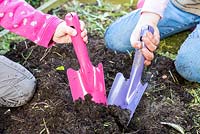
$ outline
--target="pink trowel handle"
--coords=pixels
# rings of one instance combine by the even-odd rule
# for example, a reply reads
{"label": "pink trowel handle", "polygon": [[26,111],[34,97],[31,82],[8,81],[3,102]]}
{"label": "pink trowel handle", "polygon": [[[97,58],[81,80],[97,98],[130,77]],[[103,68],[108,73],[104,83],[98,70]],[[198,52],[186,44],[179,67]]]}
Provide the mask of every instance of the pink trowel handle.
{"label": "pink trowel handle", "polygon": [[80,66],[84,71],[91,70],[92,66],[92,64],[89,58],[87,49],[86,45],[83,40],[81,36],[81,32],[79,19],[77,14],[75,13],[69,13],[65,16],[65,20],[67,25],[72,27],[76,29],[77,31],[77,35],[73,36],[71,36],[72,41],[74,49],[75,49],[75,52],[77,56]]}

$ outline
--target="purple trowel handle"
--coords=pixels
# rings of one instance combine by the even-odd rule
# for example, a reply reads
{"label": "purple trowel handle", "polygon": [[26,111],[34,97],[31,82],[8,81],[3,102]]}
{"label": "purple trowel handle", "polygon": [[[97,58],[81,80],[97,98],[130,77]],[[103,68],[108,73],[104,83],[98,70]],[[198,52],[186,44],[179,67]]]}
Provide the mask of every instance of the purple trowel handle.
{"label": "purple trowel handle", "polygon": [[[140,80],[142,75],[142,73],[144,66],[144,60],[145,60],[143,55],[141,51],[141,50],[136,49],[135,52],[133,63],[131,72],[130,76],[130,80],[131,78],[137,78],[137,80],[135,79],[135,81],[137,84]],[[147,26],[143,26],[141,29],[140,37],[140,41],[142,41],[142,37],[148,32],[151,32],[153,35],[154,31],[154,30],[152,26],[146,25]],[[143,47],[145,47],[144,43],[142,42],[143,43]]]}
{"label": "purple trowel handle", "polygon": [[152,32],[150,33],[154,34],[154,30],[152,26],[148,25],[146,25],[142,27],[141,30],[140,37],[140,41],[142,41],[142,37],[145,35],[146,35],[147,32]]}
{"label": "purple trowel handle", "polygon": [[65,16],[65,20],[67,25],[72,27],[76,29],[77,31],[77,35],[75,36],[71,36],[72,41],[75,52],[77,56],[79,62],[82,69],[84,69],[84,71],[88,71],[86,70],[91,69],[92,65],[92,64],[89,58],[87,49],[86,45],[83,40],[81,36],[81,32],[79,19],[77,14],[75,13],[69,13]]}

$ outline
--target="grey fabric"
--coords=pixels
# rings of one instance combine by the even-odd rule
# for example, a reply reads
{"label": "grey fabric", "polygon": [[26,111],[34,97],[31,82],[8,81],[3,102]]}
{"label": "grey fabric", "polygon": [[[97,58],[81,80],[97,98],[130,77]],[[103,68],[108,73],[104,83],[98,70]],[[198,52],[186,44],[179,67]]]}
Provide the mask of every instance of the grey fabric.
{"label": "grey fabric", "polygon": [[1,56],[0,54],[0,106],[12,107],[16,107],[20,106],[24,104],[31,99],[33,95],[35,90],[36,80],[34,76],[24,67],[21,65],[10,60],[4,56]]}
{"label": "grey fabric", "polygon": [[174,5],[179,8],[185,11],[193,14],[200,15],[200,0],[171,0]]}

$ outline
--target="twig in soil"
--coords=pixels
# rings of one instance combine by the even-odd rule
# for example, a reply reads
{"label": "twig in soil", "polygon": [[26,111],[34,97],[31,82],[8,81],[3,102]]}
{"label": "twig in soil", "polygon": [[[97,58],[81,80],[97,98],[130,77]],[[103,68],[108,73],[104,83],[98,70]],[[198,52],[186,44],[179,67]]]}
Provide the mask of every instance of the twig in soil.
{"label": "twig in soil", "polygon": [[45,130],[45,128],[43,128],[40,132],[39,134],[42,134]]}
{"label": "twig in soil", "polygon": [[109,72],[108,74],[107,72],[106,77],[114,81],[115,78],[114,77],[110,77]]}
{"label": "twig in soil", "polygon": [[26,121],[25,120],[15,116],[11,116],[11,119],[22,123]]}
{"label": "twig in soil", "polygon": [[44,54],[40,60],[41,61],[46,57],[51,50],[52,47],[46,49]]}
{"label": "twig in soil", "polygon": [[9,109],[5,111],[4,114],[10,113],[12,111]]}
{"label": "twig in soil", "polygon": [[23,66],[25,64],[31,55],[33,51],[33,49],[31,49],[31,50],[26,57],[25,57],[23,53],[21,54],[23,58],[25,61],[23,62]]}
{"label": "twig in soil", "polygon": [[182,134],[185,134],[185,130],[179,125],[173,123],[167,122],[159,122],[163,125],[167,125],[173,128]]}
{"label": "twig in soil", "polygon": [[132,53],[131,52],[127,50],[127,52],[129,55],[130,59],[132,59]]}
{"label": "twig in soil", "polygon": [[172,78],[175,83],[179,83],[179,82],[176,77],[175,78],[170,70],[169,71],[169,72]]}
{"label": "twig in soil", "polygon": [[114,64],[116,62],[110,61],[108,61],[112,64]]}
{"label": "twig in soil", "polygon": [[63,58],[63,56],[57,52],[52,52],[55,54]]}
{"label": "twig in soil", "polygon": [[28,49],[27,41],[25,39],[24,41],[26,49]]}
{"label": "twig in soil", "polygon": [[106,122],[102,125],[105,127],[111,126],[113,124],[110,122]]}
{"label": "twig in soil", "polygon": [[[38,102],[40,103],[35,103],[32,107],[32,109],[36,110],[40,110],[44,112],[46,110],[42,109],[45,108],[45,109],[47,108],[51,108],[51,107],[48,103],[44,102]],[[43,108],[39,107],[42,105],[43,107]]]}
{"label": "twig in soil", "polygon": [[43,128],[40,132],[40,134],[42,134],[46,129],[46,133],[49,134],[50,134],[50,132],[46,124],[46,122],[44,118],[43,119],[43,123],[45,127],[46,128]]}

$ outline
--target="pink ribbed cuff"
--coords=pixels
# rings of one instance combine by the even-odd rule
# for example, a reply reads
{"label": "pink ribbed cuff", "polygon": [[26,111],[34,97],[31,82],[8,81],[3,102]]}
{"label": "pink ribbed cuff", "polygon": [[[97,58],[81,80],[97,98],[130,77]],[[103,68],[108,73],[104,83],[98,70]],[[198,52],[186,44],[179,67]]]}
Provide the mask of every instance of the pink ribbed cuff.
{"label": "pink ribbed cuff", "polygon": [[52,16],[49,22],[42,32],[40,34],[41,40],[37,43],[40,44],[42,46],[47,48],[52,46],[56,43],[52,41],[52,38],[56,29],[59,23],[60,24],[63,20],[60,19],[54,16]]}

